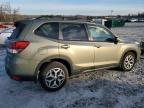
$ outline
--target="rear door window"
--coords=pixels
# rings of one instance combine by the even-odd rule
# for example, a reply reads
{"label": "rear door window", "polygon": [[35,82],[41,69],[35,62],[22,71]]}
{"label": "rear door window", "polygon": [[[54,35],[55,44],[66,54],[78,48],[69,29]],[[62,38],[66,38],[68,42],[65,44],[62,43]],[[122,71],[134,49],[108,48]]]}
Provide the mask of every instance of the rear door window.
{"label": "rear door window", "polygon": [[61,29],[63,37],[63,40],[68,41],[88,41],[88,38],[84,24],[80,24],[66,23],[62,23],[61,25]]}

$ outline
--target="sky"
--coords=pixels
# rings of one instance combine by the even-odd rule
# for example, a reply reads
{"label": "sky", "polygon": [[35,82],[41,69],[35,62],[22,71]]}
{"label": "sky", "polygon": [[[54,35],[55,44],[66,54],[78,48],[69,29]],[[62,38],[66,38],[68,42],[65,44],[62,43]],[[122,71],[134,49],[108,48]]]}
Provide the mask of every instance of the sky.
{"label": "sky", "polygon": [[[0,4],[3,3],[10,2],[12,7],[15,8],[20,8],[20,14],[37,15],[44,15],[48,14],[61,15],[97,15],[95,16],[102,15],[123,15],[132,14],[136,14],[139,12],[144,12],[144,0],[0,0]],[[111,11],[112,10],[114,11]]]}

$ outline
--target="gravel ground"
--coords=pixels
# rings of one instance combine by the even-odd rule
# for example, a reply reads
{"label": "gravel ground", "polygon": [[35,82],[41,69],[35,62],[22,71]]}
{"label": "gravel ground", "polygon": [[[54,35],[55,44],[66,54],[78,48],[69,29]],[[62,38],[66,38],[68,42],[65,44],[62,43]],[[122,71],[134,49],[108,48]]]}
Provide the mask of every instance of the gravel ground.
{"label": "gravel ground", "polygon": [[[120,71],[114,70],[116,69],[103,70],[90,73],[81,74],[70,79],[68,83],[60,90],[56,92],[50,93],[47,92],[42,89],[39,84],[35,84],[32,82],[19,82],[13,81],[9,79],[5,72],[4,67],[5,50],[1,48],[0,53],[0,108],[144,108],[144,62],[143,58],[135,67],[132,71],[124,73]],[[120,36],[118,37],[131,38],[138,41],[143,37],[144,31],[144,23],[128,23],[125,27],[115,28],[111,30]]]}

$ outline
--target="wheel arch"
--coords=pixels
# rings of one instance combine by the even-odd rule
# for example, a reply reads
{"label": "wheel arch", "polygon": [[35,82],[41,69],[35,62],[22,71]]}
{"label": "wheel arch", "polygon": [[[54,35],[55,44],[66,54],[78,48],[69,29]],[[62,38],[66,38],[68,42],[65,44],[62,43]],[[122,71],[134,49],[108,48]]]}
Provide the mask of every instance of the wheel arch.
{"label": "wheel arch", "polygon": [[61,63],[66,66],[67,70],[68,68],[68,72],[69,76],[71,76],[73,68],[72,63],[68,58],[64,58],[54,57],[48,57],[50,58],[46,58],[41,61],[40,62],[37,66],[34,74],[35,80],[36,83],[39,77],[39,75],[42,70],[43,69],[50,63],[54,61],[60,62]]}
{"label": "wheel arch", "polygon": [[121,62],[122,61],[124,56],[128,53],[131,52],[135,54],[135,55],[137,59],[137,51],[133,49],[129,49],[129,50],[124,51],[120,59],[120,64]]}

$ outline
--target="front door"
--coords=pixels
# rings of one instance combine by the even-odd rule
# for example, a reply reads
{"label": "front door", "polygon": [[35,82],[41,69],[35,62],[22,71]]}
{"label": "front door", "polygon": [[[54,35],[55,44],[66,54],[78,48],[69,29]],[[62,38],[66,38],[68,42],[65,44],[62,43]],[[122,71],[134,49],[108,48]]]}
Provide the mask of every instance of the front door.
{"label": "front door", "polygon": [[102,66],[109,65],[118,64],[118,54],[120,46],[120,44],[118,43],[116,44],[114,43],[115,39],[114,35],[107,29],[103,27],[94,25],[88,25],[88,29],[89,33],[90,34],[92,38],[92,42],[94,46],[95,54],[95,58],[94,62],[95,66]]}

